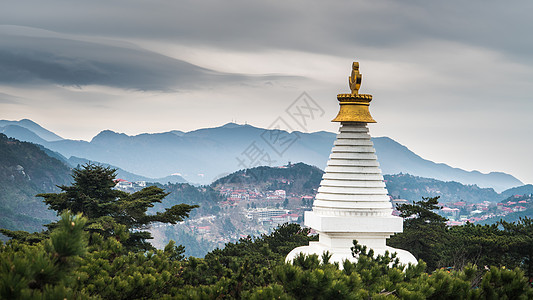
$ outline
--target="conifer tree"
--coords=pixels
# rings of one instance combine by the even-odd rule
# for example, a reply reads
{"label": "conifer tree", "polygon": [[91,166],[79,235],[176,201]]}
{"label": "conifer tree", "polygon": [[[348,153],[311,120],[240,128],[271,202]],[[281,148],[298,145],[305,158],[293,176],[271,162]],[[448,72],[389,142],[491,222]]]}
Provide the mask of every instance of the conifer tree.
{"label": "conifer tree", "polygon": [[428,198],[423,197],[422,201],[414,201],[413,204],[402,204],[397,206],[401,217],[404,218],[404,231],[393,236],[388,240],[388,244],[393,247],[407,250],[411,253],[418,259],[424,260],[427,264],[429,269],[433,270],[438,267],[442,257],[443,243],[447,238],[446,223],[447,219],[433,211],[439,209],[438,202],[439,197]]}
{"label": "conifer tree", "polygon": [[71,276],[74,269],[79,263],[78,259],[86,253],[87,239],[83,228],[88,220],[79,214],[75,215],[67,211],[62,214],[56,227],[52,232],[49,239],[32,246],[13,240],[5,245],[0,245],[0,299],[67,299],[88,298],[88,295],[83,292],[75,290],[71,288],[75,279]]}
{"label": "conifer tree", "polygon": [[520,265],[515,256],[509,251],[512,238],[508,236],[499,228],[498,224],[486,225],[468,223],[462,226],[452,226],[447,229],[446,241],[443,241],[444,246],[441,254],[443,265],[460,269],[469,264],[475,264],[479,266],[503,266],[512,267]]}
{"label": "conifer tree", "polygon": [[168,195],[163,189],[153,186],[147,187],[137,192],[131,194],[114,189],[117,170],[95,164],[88,164],[73,170],[73,183],[69,186],[59,186],[61,193],[50,193],[36,195],[44,198],[44,202],[52,209],[60,213],[66,209],[75,213],[81,213],[89,219],[88,230],[107,237],[116,235],[120,231],[125,230],[129,232],[127,240],[121,240],[130,250],[141,249],[147,250],[153,248],[146,240],[152,238],[149,232],[144,231],[152,222],[158,222],[175,224],[189,216],[190,211],[199,206],[182,204],[172,206],[164,211],[153,214],[147,214],[147,210],[155,205],[153,203],[160,203],[164,197]]}
{"label": "conifer tree", "polygon": [[520,218],[518,222],[509,223],[502,220],[499,223],[503,228],[504,235],[508,238],[509,242],[508,250],[511,255],[519,259],[527,275],[533,283],[533,219],[525,217],[526,218]]}

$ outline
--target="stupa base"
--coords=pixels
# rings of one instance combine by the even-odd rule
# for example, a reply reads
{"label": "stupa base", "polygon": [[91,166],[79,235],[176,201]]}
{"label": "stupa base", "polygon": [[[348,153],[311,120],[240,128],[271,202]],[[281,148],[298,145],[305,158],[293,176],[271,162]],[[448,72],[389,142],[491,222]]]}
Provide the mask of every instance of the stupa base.
{"label": "stupa base", "polygon": [[[343,269],[343,263],[346,259],[352,262],[357,262],[357,259],[353,257],[350,247],[333,248],[318,242],[310,242],[309,246],[302,246],[294,249],[286,256],[286,262],[292,262],[295,258],[301,254],[310,255],[315,254],[321,259],[324,252],[328,251],[331,256],[329,262],[332,263],[338,262],[340,268]],[[390,253],[397,253],[397,257],[401,261],[399,262],[406,265],[411,264],[416,265],[418,262],[412,254],[405,250],[385,246],[383,247],[371,247],[374,251],[374,258],[378,255],[384,255],[386,250]]]}

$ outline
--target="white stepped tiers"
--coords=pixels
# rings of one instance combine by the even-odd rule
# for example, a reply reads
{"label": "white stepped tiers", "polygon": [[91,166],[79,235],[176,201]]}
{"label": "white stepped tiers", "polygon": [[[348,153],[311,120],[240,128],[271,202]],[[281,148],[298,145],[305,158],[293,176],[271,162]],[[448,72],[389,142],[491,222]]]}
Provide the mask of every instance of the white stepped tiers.
{"label": "white stepped tiers", "polygon": [[332,256],[330,261],[339,262],[341,267],[344,260],[356,261],[351,252],[353,240],[374,250],[375,255],[384,254],[386,250],[396,253],[401,262],[405,264],[412,263],[416,265],[417,261],[412,254],[404,250],[397,249],[386,246],[386,239],[395,233],[403,231],[403,219],[392,215],[392,205],[389,198],[370,137],[366,123],[342,123],[339,133],[335,142],[313,206],[313,210],[305,213],[305,224],[319,233],[319,242],[310,242],[309,246],[295,248],[288,254],[286,261],[292,261],[299,253],[310,254],[316,254],[320,257],[327,250]]}

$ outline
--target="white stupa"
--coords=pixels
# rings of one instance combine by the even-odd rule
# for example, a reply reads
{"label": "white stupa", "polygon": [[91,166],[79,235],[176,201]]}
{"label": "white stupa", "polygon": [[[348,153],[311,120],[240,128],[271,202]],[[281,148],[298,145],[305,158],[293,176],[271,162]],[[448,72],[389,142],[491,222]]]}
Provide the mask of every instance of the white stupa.
{"label": "white stupa", "polygon": [[341,267],[344,260],[356,261],[351,252],[353,240],[374,250],[375,255],[384,254],[387,250],[392,253],[396,252],[400,262],[416,264],[417,261],[413,255],[407,251],[386,246],[386,239],[395,233],[403,231],[403,219],[392,215],[392,206],[383,179],[375,151],[368,131],[367,124],[377,122],[370,116],[369,107],[372,96],[358,93],[363,76],[359,72],[359,64],[354,61],[352,73],[349,79],[351,94],[339,94],[340,110],[338,116],[332,121],[342,123],[333,147],[313,206],[313,210],[305,213],[304,224],[319,232],[319,242],[310,242],[309,246],[304,246],[293,249],[288,255],[286,260],[291,261],[299,254],[316,254],[320,257],[326,250],[331,254],[330,262],[339,262]]}

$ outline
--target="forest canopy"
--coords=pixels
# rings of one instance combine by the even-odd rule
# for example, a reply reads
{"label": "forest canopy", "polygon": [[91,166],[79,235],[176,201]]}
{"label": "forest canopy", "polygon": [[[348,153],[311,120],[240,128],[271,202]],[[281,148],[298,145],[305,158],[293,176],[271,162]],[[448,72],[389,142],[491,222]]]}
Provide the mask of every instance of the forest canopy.
{"label": "forest canopy", "polygon": [[305,245],[317,238],[296,224],[284,224],[271,233],[256,237],[247,237],[210,252],[203,258],[183,257],[183,248],[172,241],[162,250],[155,249],[149,244],[150,234],[146,229],[153,222],[174,223],[188,217],[195,205],[177,204],[160,213],[147,214],[147,209],[160,202],[167,194],[160,188],[148,187],[131,195],[114,189],[114,170],[100,166],[88,164],[74,171],[72,186],[61,186],[61,193],[41,194],[45,202],[60,215],[59,221],[48,225],[48,230],[38,234],[1,230],[12,239],[0,247],[0,299],[9,299],[283,299],[405,299],[425,299],[430,298],[453,299],[531,299],[533,295],[531,284],[533,249],[533,221],[526,218],[514,223],[501,222],[495,225],[468,225],[449,228],[445,226],[445,219],[435,214],[438,198],[426,198],[421,201],[399,207],[405,222],[405,231],[390,238],[389,245],[410,251],[420,260],[417,265],[401,265],[393,253],[375,257],[373,251],[355,242],[351,252],[359,259],[355,263],[346,261],[341,265],[330,263],[328,253],[321,256],[299,256],[291,263],[285,263],[285,256],[295,247]]}

